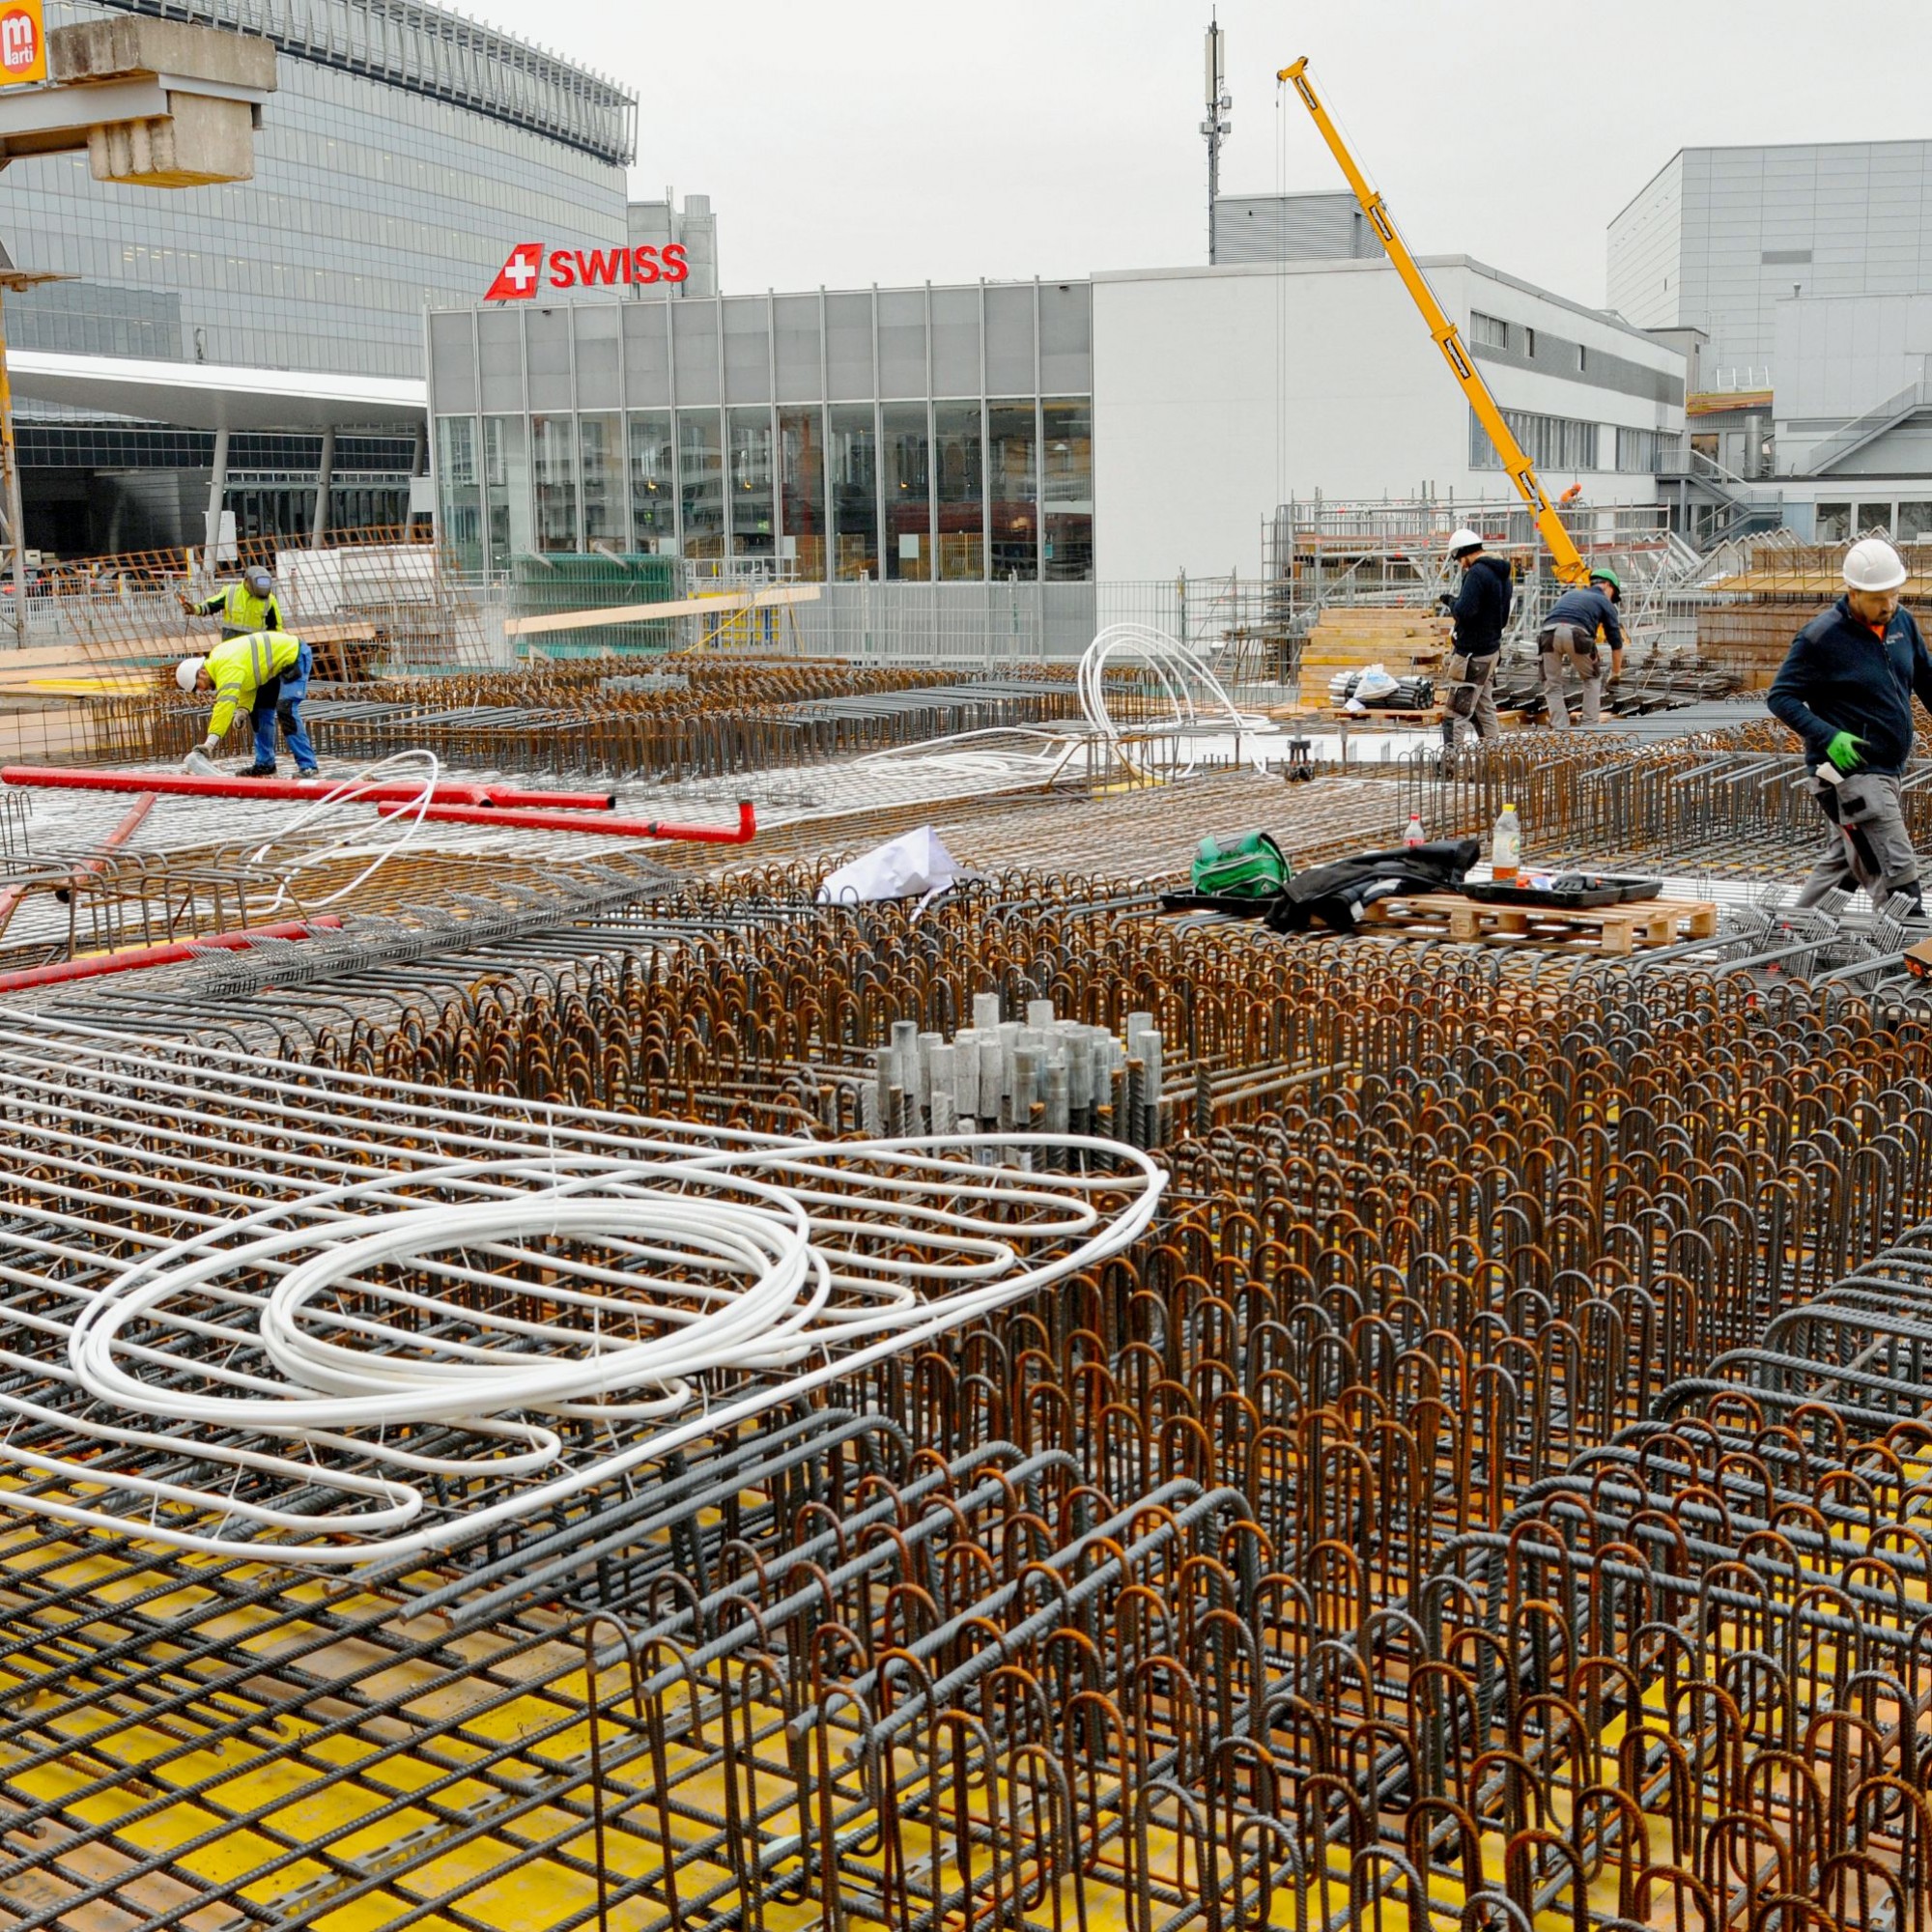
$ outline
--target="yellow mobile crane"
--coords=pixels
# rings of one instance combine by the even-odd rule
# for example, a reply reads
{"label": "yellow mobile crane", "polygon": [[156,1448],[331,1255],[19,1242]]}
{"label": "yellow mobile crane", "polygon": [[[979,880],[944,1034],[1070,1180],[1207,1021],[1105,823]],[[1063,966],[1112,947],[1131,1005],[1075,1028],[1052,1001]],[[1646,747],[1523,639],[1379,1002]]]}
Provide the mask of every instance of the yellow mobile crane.
{"label": "yellow mobile crane", "polygon": [[1492,440],[1506,470],[1530,511],[1548,550],[1558,581],[1576,583],[1587,582],[1588,567],[1470,357],[1457,327],[1443,309],[1386,209],[1382,195],[1371,185],[1312,86],[1305,55],[1278,73],[1277,80],[1292,82],[1327,144],[1471,406]]}

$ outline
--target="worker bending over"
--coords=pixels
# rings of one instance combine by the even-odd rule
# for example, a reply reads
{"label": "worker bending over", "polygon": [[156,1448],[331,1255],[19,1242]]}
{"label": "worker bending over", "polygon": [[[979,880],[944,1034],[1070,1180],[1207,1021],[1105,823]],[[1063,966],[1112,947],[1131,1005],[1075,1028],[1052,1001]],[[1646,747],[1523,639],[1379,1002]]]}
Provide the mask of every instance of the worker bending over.
{"label": "worker bending over", "polygon": [[1897,552],[1882,538],[1867,538],[1852,545],[1843,563],[1846,594],[1800,631],[1767,697],[1769,710],[1801,738],[1815,798],[1832,826],[1825,850],[1804,886],[1796,904],[1813,906],[1834,892],[1865,888],[1876,911],[1917,921],[1923,911],[1918,861],[1904,823],[1899,790],[1914,746],[1912,697],[1932,711],[1932,664],[1912,615],[1900,607],[1899,592],[1909,574]]}
{"label": "worker bending over", "polygon": [[310,646],[287,631],[275,629],[222,640],[205,657],[185,658],[177,668],[177,682],[184,691],[213,691],[217,696],[200,753],[212,758],[240,708],[247,707],[254,723],[254,759],[241,777],[273,777],[276,768],[275,734],[277,720],[302,777],[317,776],[316,754],[298,714],[313,665]]}
{"label": "worker bending over", "polygon": [[1624,640],[1617,609],[1621,594],[1620,578],[1608,567],[1593,568],[1587,586],[1569,589],[1555,601],[1538,635],[1541,676],[1550,725],[1567,731],[1572,725],[1563,679],[1567,668],[1580,680],[1580,723],[1586,726],[1600,724],[1603,682],[1602,659],[1598,641],[1600,633],[1607,639],[1611,653],[1611,675],[1622,674]]}
{"label": "worker bending over", "polygon": [[1463,723],[1471,724],[1478,742],[1490,742],[1498,736],[1499,723],[1493,692],[1493,678],[1513,601],[1513,578],[1507,559],[1486,554],[1482,537],[1464,527],[1450,537],[1450,554],[1463,573],[1458,593],[1445,593],[1440,602],[1454,621],[1453,650],[1447,666],[1448,692],[1442,728],[1445,748],[1455,749]]}
{"label": "worker bending over", "polygon": [[281,631],[286,628],[273,588],[273,578],[268,569],[258,566],[247,570],[241,580],[197,604],[183,596],[182,607],[192,614],[213,614],[218,611],[222,620],[222,639],[226,640],[266,631]]}

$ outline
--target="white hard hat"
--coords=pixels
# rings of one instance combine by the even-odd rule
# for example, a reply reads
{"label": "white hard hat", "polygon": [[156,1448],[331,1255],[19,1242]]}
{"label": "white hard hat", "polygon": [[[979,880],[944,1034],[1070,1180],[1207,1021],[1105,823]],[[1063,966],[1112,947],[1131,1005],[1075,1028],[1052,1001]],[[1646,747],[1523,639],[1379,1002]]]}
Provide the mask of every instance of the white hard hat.
{"label": "white hard hat", "polygon": [[1483,548],[1486,539],[1466,526],[1453,532],[1448,543],[1448,551],[1453,557],[1468,550]]}
{"label": "white hard hat", "polygon": [[1909,572],[1896,550],[1884,538],[1868,537],[1852,544],[1843,562],[1843,580],[1849,588],[1860,591],[1880,592],[1896,588],[1906,582]]}
{"label": "white hard hat", "polygon": [[202,656],[184,658],[178,665],[176,671],[176,679],[179,686],[184,692],[193,692],[206,661]]}

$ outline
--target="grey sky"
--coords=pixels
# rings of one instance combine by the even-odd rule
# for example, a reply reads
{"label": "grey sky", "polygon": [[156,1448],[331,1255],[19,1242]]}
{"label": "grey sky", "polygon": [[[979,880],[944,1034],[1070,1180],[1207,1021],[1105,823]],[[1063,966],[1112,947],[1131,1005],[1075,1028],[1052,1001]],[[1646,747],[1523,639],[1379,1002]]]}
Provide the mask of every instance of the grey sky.
{"label": "grey sky", "polygon": [[[726,291],[1052,275],[1205,260],[1205,162],[1199,124],[1206,0],[705,0],[699,6],[612,6],[610,0],[470,0],[490,18],[624,80],[641,97],[636,188],[713,195]],[[1681,145],[1932,137],[1921,80],[1932,65],[1932,4],[1881,0],[1839,11],[1809,0],[1351,0],[1316,7],[1222,0],[1235,104],[1223,185],[1238,191],[1343,185],[1304,109],[1272,76],[1301,52],[1418,251],[1464,251],[1582,301],[1603,300],[1605,223]]]}

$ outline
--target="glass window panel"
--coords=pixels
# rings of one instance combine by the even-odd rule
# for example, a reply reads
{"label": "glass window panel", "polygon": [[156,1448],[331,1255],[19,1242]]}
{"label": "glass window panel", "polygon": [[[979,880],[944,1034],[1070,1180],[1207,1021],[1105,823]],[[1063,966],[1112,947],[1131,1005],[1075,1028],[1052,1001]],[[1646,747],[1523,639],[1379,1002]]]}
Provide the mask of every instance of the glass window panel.
{"label": "glass window panel", "polygon": [[1932,501],[1902,501],[1898,506],[1897,536],[1899,541],[1922,541],[1932,536]]}
{"label": "glass window panel", "polygon": [[815,296],[775,298],[774,305],[775,347],[779,401],[819,401],[824,399],[819,298]]}
{"label": "glass window panel", "polygon": [[574,425],[570,414],[532,415],[530,419],[532,472],[535,488],[537,547],[543,553],[571,553],[579,551]]}
{"label": "glass window panel", "polygon": [[878,311],[879,394],[883,397],[924,397],[927,393],[925,291],[884,291],[877,296]]}
{"label": "glass window panel", "polygon": [[877,478],[874,412],[870,404],[835,406],[827,412],[836,577],[847,581],[878,575]]}
{"label": "glass window panel", "polygon": [[672,325],[677,400],[680,404],[716,404],[720,397],[716,302],[700,300],[682,300],[669,304]]}
{"label": "glass window panel", "polygon": [[1034,290],[1029,284],[988,287],[984,292],[986,310],[986,382],[992,393],[1037,393],[1037,373],[1034,335]]}
{"label": "glass window panel", "polygon": [[952,289],[931,290],[931,344],[933,395],[978,397],[981,392],[980,343],[980,289]]}
{"label": "glass window panel", "polygon": [[768,402],[771,396],[769,312],[765,298],[743,298],[724,300],[724,315],[726,399],[733,403]]}
{"label": "glass window panel", "polygon": [[1093,479],[1091,402],[1083,399],[1042,402],[1042,576],[1051,581],[1087,581],[1093,575]]}
{"label": "glass window panel", "polygon": [[931,574],[930,500],[927,412],[924,404],[888,404],[883,411],[883,493],[885,516],[885,573],[888,580],[927,581]]}
{"label": "glass window panel", "polygon": [[1040,385],[1043,391],[1085,392],[1092,390],[1091,288],[1084,283],[1044,284],[1039,291]]}
{"label": "glass window panel", "polygon": [[480,362],[480,407],[485,413],[501,412],[521,413],[525,406],[523,359],[522,311],[483,311],[476,318]]}
{"label": "glass window panel", "polygon": [[581,414],[578,425],[582,476],[584,549],[594,548],[599,542],[620,549],[626,539],[622,496],[622,451],[619,417],[615,413]]}
{"label": "glass window panel", "polygon": [[977,403],[939,403],[934,406],[933,466],[937,529],[937,576],[943,581],[981,581],[984,577],[982,442],[980,406]]}
{"label": "glass window panel", "polygon": [[531,412],[565,412],[573,407],[570,373],[570,352],[569,310],[533,310],[526,313],[526,335],[530,407]]}
{"label": "glass window panel", "polygon": [[990,521],[990,573],[996,581],[1015,577],[1028,582],[1037,577],[1037,485],[1035,407],[1030,401],[989,403],[987,414],[987,482]]}
{"label": "glass window panel", "polygon": [[485,503],[490,569],[505,569],[511,556],[533,552],[530,478],[526,419],[519,415],[483,418]]}
{"label": "glass window panel", "polygon": [[718,563],[724,554],[724,529],[720,415],[716,410],[678,411],[678,457],[684,554],[687,560]]}
{"label": "glass window panel", "polygon": [[872,327],[872,299],[869,293],[845,293],[825,296],[827,376],[830,398],[869,399],[875,395]]}
{"label": "glass window panel", "polygon": [[626,401],[632,406],[667,405],[671,401],[668,355],[669,303],[647,299],[619,305],[623,319]]}
{"label": "glass window panel", "polygon": [[667,410],[632,413],[629,419],[630,498],[632,521],[631,549],[643,554],[675,554],[675,476],[670,415]]}
{"label": "glass window panel", "polygon": [[1850,532],[1851,505],[1845,502],[1820,502],[1815,506],[1814,540],[1821,543],[1840,543],[1848,540]]}
{"label": "glass window panel", "polygon": [[1888,502],[1866,502],[1858,503],[1856,515],[1856,531],[1861,537],[1875,532],[1889,537],[1892,518],[1891,505]]}
{"label": "glass window panel", "polygon": [[622,313],[615,303],[596,302],[577,304],[572,310],[576,340],[576,406],[581,410],[606,410],[619,405],[618,338]]}
{"label": "glass window panel", "polygon": [[796,576],[807,582],[824,582],[826,557],[825,508],[825,454],[821,410],[815,407],[785,409],[780,414],[781,460],[781,551],[794,563]]}
{"label": "glass window panel", "polygon": [[768,409],[734,409],[729,412],[729,458],[726,476],[733,559],[770,561],[776,554],[774,508],[773,428]]}
{"label": "glass window panel", "polygon": [[471,416],[443,416],[438,422],[438,467],[439,532],[445,551],[460,569],[480,570],[483,562],[481,488],[476,457],[476,421]]}
{"label": "glass window panel", "polygon": [[435,313],[430,319],[431,370],[431,408],[441,415],[477,409],[475,351],[469,313]]}

